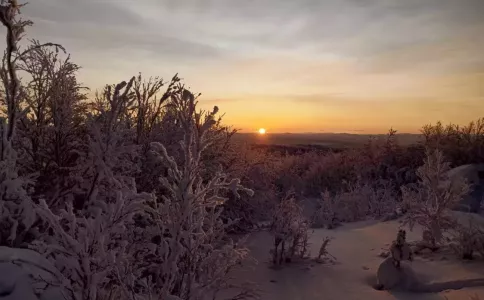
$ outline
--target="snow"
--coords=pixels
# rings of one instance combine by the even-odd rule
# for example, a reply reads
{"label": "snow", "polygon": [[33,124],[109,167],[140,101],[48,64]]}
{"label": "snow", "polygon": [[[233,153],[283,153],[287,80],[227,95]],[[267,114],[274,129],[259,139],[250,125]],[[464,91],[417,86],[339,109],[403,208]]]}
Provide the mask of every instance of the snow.
{"label": "snow", "polygon": [[[415,260],[407,264],[416,275],[415,279],[420,286],[434,293],[417,293],[406,291],[378,291],[373,288],[377,268],[383,260],[379,255],[390,243],[400,225],[399,221],[382,222],[366,221],[343,225],[333,230],[317,229],[310,234],[310,248],[312,257],[316,257],[321,241],[327,236],[335,237],[327,248],[337,259],[336,264],[320,264],[310,259],[287,264],[277,270],[271,267],[269,251],[272,245],[272,238],[268,232],[264,231],[252,233],[247,240],[248,245],[257,262],[242,267],[234,275],[237,282],[242,283],[249,281],[257,283],[263,300],[310,300],[355,299],[388,300],[393,299],[406,300],[469,299],[470,296],[477,295],[484,298],[484,262],[472,261],[466,263],[448,255],[444,260],[441,256],[416,256]],[[37,298],[33,292],[30,275],[36,272],[45,277],[50,272],[56,272],[48,262],[36,252],[26,249],[14,249],[0,246],[0,294],[12,289],[8,296],[0,298],[12,300],[35,300],[39,299],[52,300],[63,299],[59,289],[50,289],[44,292],[41,298]],[[407,233],[409,241],[418,240],[421,233],[418,229]],[[467,215],[459,212],[457,218],[464,219]],[[483,222],[484,218],[480,217],[479,222]]]}
{"label": "snow", "polygon": [[[64,300],[61,288],[51,285],[46,286],[45,282],[55,283],[58,272],[46,259],[36,252],[28,249],[24,249],[12,248],[1,246],[0,251],[0,298],[8,300]],[[42,278],[42,282],[36,281]],[[36,292],[41,294],[37,297]],[[37,279],[35,282],[31,279]]]}
{"label": "snow", "polygon": [[[414,272],[419,285],[428,290],[443,290],[435,293],[416,293],[405,291],[376,291],[372,286],[375,282],[376,271],[383,258],[379,257],[380,252],[391,243],[400,224],[397,220],[385,223],[369,221],[344,225],[334,230],[317,229],[311,234],[310,241],[311,257],[317,256],[320,244],[327,235],[335,238],[328,247],[329,252],[333,254],[338,260],[336,264],[319,264],[310,259],[305,261],[288,264],[277,270],[271,269],[269,250],[272,245],[272,238],[268,232],[258,232],[251,235],[247,241],[252,254],[258,262],[237,271],[236,280],[241,282],[250,281],[257,283],[261,292],[261,299],[268,300],[323,300],[346,300],[359,299],[384,300],[397,299],[402,300],[447,299],[451,300],[466,299],[475,294],[484,298],[484,262],[464,262],[450,256],[445,258],[424,258],[417,256],[414,261],[408,264]],[[414,232],[407,232],[408,241],[418,240],[421,235],[419,230],[415,228]],[[482,279],[482,281],[471,281],[474,279]],[[471,287],[477,284],[483,287]]]}

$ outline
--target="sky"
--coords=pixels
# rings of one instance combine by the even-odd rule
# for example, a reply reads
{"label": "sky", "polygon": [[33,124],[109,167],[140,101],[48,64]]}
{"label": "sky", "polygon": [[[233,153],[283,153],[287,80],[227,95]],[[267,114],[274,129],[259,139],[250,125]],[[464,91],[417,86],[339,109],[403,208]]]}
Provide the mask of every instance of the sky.
{"label": "sky", "polygon": [[249,133],[263,126],[269,132],[336,132],[381,133],[392,127],[402,132],[418,132],[422,125],[437,122],[465,124],[484,115],[484,0],[165,0],[34,0],[21,11],[36,24],[27,31],[27,37],[63,44],[71,54],[72,60],[82,67],[79,80],[94,91],[106,84],[117,83],[141,72],[147,76],[160,76],[168,80],[177,72],[193,92],[201,92],[200,107],[208,109],[216,105],[225,113],[224,122]]}

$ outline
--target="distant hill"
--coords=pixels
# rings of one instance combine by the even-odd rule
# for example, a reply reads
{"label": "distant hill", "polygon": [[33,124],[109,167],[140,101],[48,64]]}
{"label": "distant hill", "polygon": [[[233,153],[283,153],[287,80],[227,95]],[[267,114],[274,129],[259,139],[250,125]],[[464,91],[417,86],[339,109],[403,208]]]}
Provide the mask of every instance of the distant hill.
{"label": "distant hill", "polygon": [[[281,146],[291,146],[306,147],[314,149],[334,149],[357,148],[362,146],[368,141],[370,137],[381,138],[385,138],[386,134],[377,134],[373,135],[363,134],[335,133],[270,133],[265,135],[261,135],[256,133],[236,133],[233,140],[261,146],[266,145],[271,147],[276,145]],[[408,145],[417,143],[422,137],[420,134],[411,134],[403,133],[401,134],[397,134],[397,139],[401,145]]]}

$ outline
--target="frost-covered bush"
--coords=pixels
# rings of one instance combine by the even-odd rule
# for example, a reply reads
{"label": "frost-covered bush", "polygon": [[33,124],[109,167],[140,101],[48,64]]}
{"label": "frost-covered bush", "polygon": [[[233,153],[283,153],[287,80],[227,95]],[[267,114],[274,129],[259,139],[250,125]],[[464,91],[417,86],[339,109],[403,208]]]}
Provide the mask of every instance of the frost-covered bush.
{"label": "frost-covered bush", "polygon": [[344,187],[342,183],[352,181],[356,179],[354,171],[355,165],[355,161],[352,156],[350,151],[346,152],[336,153],[331,153],[319,156],[318,158],[314,160],[306,170],[302,177],[305,184],[305,194],[309,196],[318,196],[323,191],[328,190],[333,193],[339,191]]}
{"label": "frost-covered bush", "polygon": [[274,209],[270,229],[271,233],[274,237],[274,249],[271,250],[273,255],[273,262],[275,265],[279,265],[292,259],[297,256],[303,258],[306,256],[308,249],[308,236],[309,222],[304,216],[302,207],[296,202],[296,199],[293,193],[289,192]]}
{"label": "frost-covered bush", "polygon": [[331,194],[327,189],[325,192],[321,194],[321,198],[318,198],[317,200],[316,206],[311,218],[311,225],[314,227],[319,228],[323,227],[328,229],[332,229],[338,224],[336,199]]}
{"label": "frost-covered bush", "polygon": [[14,144],[18,129],[18,120],[27,113],[27,109],[22,109],[20,105],[23,97],[23,89],[19,79],[17,61],[26,52],[21,52],[19,44],[25,27],[29,26],[32,22],[20,20],[18,16],[20,7],[16,3],[3,0],[0,3],[0,21],[7,31],[7,45],[0,70],[0,77],[2,84],[1,92],[0,139],[0,245],[21,246],[35,221],[35,217],[32,207],[32,201],[28,191],[34,183],[31,177],[22,176],[19,171],[19,154]]}
{"label": "frost-covered bush", "polygon": [[80,67],[70,61],[70,57],[64,53],[64,49],[60,46],[50,47],[44,47],[37,41],[33,41],[19,60],[18,68],[25,79],[20,107],[29,107],[29,112],[20,118],[18,124],[18,132],[15,145],[19,152],[19,171],[24,174],[36,173],[36,181],[32,196],[36,200],[43,195],[61,204],[75,182],[72,181],[73,169],[78,162],[80,142],[84,138],[83,125],[85,109],[83,90],[75,78]]}
{"label": "frost-covered bush", "polygon": [[275,206],[278,200],[278,195],[275,181],[279,171],[276,166],[279,158],[261,149],[255,149],[249,145],[240,143],[233,143],[227,152],[226,172],[236,178],[240,178],[242,185],[249,187],[254,191],[254,196],[250,197],[243,195],[238,199],[229,194],[226,195],[228,199],[224,204],[224,211],[221,218],[227,219],[238,220],[229,227],[231,231],[240,232],[247,232],[263,221],[269,221],[271,217],[270,212]]}
{"label": "frost-covered bush", "polygon": [[128,289],[133,287],[141,274],[130,266],[134,263],[130,249],[133,245],[129,233],[134,230],[134,223],[133,216],[137,213],[143,211],[143,197],[139,195],[125,196],[126,192],[118,191],[116,203],[102,203],[99,199],[98,204],[106,207],[92,208],[90,214],[79,215],[74,212],[72,205],[68,205],[68,209],[55,214],[49,209],[45,201],[41,200],[41,204],[37,211],[40,216],[51,228],[52,234],[33,244],[33,248],[52,260],[54,264],[62,273],[64,277],[65,287],[69,292],[69,299],[107,299],[111,294],[127,299],[131,298],[136,299]]}
{"label": "frost-covered bush", "polygon": [[444,125],[440,122],[423,126],[421,131],[423,136],[423,143],[427,148],[434,149],[440,149],[453,166],[457,166],[465,164],[478,163],[484,163],[484,154],[482,150],[484,146],[484,118],[480,118],[464,126],[453,124]]}
{"label": "frost-covered bush", "polygon": [[392,185],[388,181],[381,180],[369,183],[358,182],[354,184],[347,184],[345,189],[334,194],[330,193],[328,190],[321,194],[312,217],[312,225],[316,227],[326,227],[330,229],[342,222],[353,222],[366,219],[370,217],[378,219],[395,211],[399,201]]}
{"label": "frost-covered bush", "polygon": [[[256,192],[256,197],[247,201],[235,202],[229,201],[227,207],[231,216],[241,218],[247,225],[240,229],[252,228],[256,221],[264,218],[258,211],[264,212],[275,205],[277,198],[283,197],[291,188],[298,196],[307,197],[317,197],[326,190],[332,195],[340,195],[352,204],[347,207],[353,209],[361,205],[361,213],[357,213],[357,218],[351,217],[343,211],[344,219],[359,219],[371,215],[378,217],[385,216],[401,199],[400,185],[416,182],[415,170],[419,165],[422,150],[418,147],[408,147],[400,146],[395,131],[391,130],[386,137],[379,139],[371,139],[362,148],[321,152],[313,151],[297,153],[270,151],[266,148],[256,147],[232,147],[229,152],[228,172],[241,178],[242,182]],[[363,196],[357,193],[364,192]]]}
{"label": "frost-covered bush", "polygon": [[130,100],[130,91],[134,78],[129,82],[106,88],[104,96],[108,103],[98,115],[90,117],[87,124],[89,141],[87,155],[83,160],[83,176],[80,187],[84,187],[85,199],[81,206],[76,207],[70,202],[66,202],[66,209],[52,210],[43,199],[36,211],[49,229],[49,233],[33,245],[36,249],[53,260],[66,279],[72,299],[98,299],[110,295],[130,299],[144,299],[150,295],[167,299],[201,299],[202,295],[232,286],[227,273],[248,257],[248,250],[228,238],[225,232],[226,226],[220,217],[225,199],[220,193],[225,190],[230,190],[238,196],[240,191],[252,194],[250,190],[243,188],[237,179],[230,179],[220,171],[207,181],[202,178],[203,170],[202,153],[215,140],[207,133],[215,123],[216,108],[211,113],[197,112],[194,94],[183,89],[171,95],[170,106],[183,131],[180,162],[170,155],[161,143],[153,142],[148,152],[151,162],[163,167],[167,174],[159,177],[159,183],[164,189],[164,193],[147,194],[138,192],[133,177],[136,168],[135,157],[139,151],[137,145],[129,143],[132,131],[126,125],[126,120],[121,117],[122,110]]}
{"label": "frost-covered bush", "polygon": [[[17,50],[23,27],[31,23],[17,20],[18,7],[15,2],[1,1],[0,19],[8,31],[8,48],[0,74],[4,87],[1,98],[0,191],[0,243],[33,248],[51,261],[57,269],[56,280],[65,285],[67,299],[200,299],[208,294],[234,288],[229,272],[248,257],[248,250],[241,246],[243,240],[233,241],[225,234],[232,220],[221,217],[227,195],[235,202],[240,196],[253,195],[252,191],[242,187],[239,180],[222,171],[227,168],[224,153],[231,131],[216,118],[217,108],[212,112],[198,112],[194,95],[183,88],[177,75],[168,84],[159,78],[143,79],[140,75],[120,84],[107,86],[93,100],[86,100],[76,79],[77,66],[57,51],[64,48],[51,44],[42,45],[35,41],[23,53]],[[254,297],[253,293],[244,286],[238,299]],[[20,82],[18,71],[27,73],[27,81]],[[56,51],[50,51],[46,46],[56,47]]]}
{"label": "frost-covered bush", "polygon": [[133,270],[131,266],[133,257],[130,248],[133,242],[132,233],[136,230],[134,216],[145,212],[147,203],[152,199],[151,195],[137,192],[134,178],[128,176],[131,171],[130,155],[135,152],[131,145],[126,144],[126,129],[120,116],[123,107],[129,100],[128,95],[133,79],[128,83],[122,82],[113,89],[107,87],[104,95],[110,103],[99,116],[91,116],[87,121],[88,135],[87,154],[83,159],[82,171],[84,175],[79,180],[79,189],[84,198],[82,203],[74,205],[74,197],[67,198],[62,209],[52,209],[45,200],[40,198],[40,204],[36,206],[36,211],[48,230],[31,246],[51,260],[64,276],[64,281],[69,292],[69,299],[84,300],[104,299],[113,294],[127,298],[136,298],[128,288],[133,289],[138,270]]}
{"label": "frost-covered bush", "polygon": [[479,250],[479,244],[482,237],[482,232],[475,222],[470,219],[468,224],[457,224],[453,229],[452,233],[453,237],[451,245],[452,249],[463,259],[474,259],[474,253]]}
{"label": "frost-covered bush", "polygon": [[[415,170],[419,166],[424,153],[421,148],[413,145],[409,146],[404,146],[400,145],[395,130],[391,129],[385,137],[380,139],[370,138],[367,143],[361,147],[350,149],[345,149],[338,152],[319,154],[314,156],[302,177],[305,184],[305,195],[318,197],[323,192],[327,190],[334,194],[338,193],[343,190],[347,189],[347,184],[356,185],[360,184],[362,177],[367,182],[373,184],[373,181],[377,183],[384,182],[399,196],[400,192],[399,187],[404,184],[412,183],[416,181]],[[305,158],[300,158],[304,165]]]}
{"label": "frost-covered bush", "polygon": [[450,169],[450,165],[439,150],[428,150],[424,165],[417,170],[417,175],[420,181],[415,185],[402,187],[403,204],[407,210],[407,214],[405,215],[404,224],[408,224],[411,230],[415,224],[421,225],[429,235],[431,247],[436,247],[441,241],[444,232],[451,228],[455,225],[455,221],[448,212],[468,193],[470,188],[463,178],[458,178],[451,180],[447,174]]}
{"label": "frost-covered bush", "polygon": [[238,179],[230,179],[220,171],[212,178],[205,182],[202,177],[202,153],[214,141],[208,133],[211,127],[216,124],[215,117],[219,109],[215,107],[212,112],[200,112],[196,110],[196,100],[194,95],[186,89],[180,94],[173,95],[170,103],[184,131],[184,135],[181,144],[183,158],[181,163],[177,163],[173,157],[169,156],[165,147],[159,143],[152,143],[152,150],[159,160],[168,167],[168,175],[159,179],[168,192],[162,197],[150,211],[155,223],[150,233],[161,241],[154,246],[153,251],[159,254],[151,259],[145,258],[145,263],[150,264],[149,272],[154,287],[159,288],[161,299],[200,299],[208,293],[215,292],[226,285],[227,273],[247,257],[249,251],[231,240],[225,233],[225,226],[220,218],[225,200],[219,193],[229,189],[238,197],[240,192],[251,194],[254,192],[242,187]]}
{"label": "frost-covered bush", "polygon": [[477,256],[484,260],[484,224],[477,219],[472,216],[470,216],[467,222],[461,222],[454,227],[450,232],[451,234],[451,241],[450,245],[453,250],[463,259],[473,259]]}

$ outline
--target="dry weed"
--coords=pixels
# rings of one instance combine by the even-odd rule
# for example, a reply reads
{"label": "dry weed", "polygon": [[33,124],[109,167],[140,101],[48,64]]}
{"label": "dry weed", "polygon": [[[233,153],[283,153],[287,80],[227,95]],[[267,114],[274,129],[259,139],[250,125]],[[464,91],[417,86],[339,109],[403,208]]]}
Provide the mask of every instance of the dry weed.
{"label": "dry weed", "polygon": [[319,263],[331,262],[332,263],[336,262],[336,257],[335,257],[328,251],[328,247],[330,243],[334,238],[332,237],[325,237],[320,247],[319,251],[318,256],[315,260]]}

